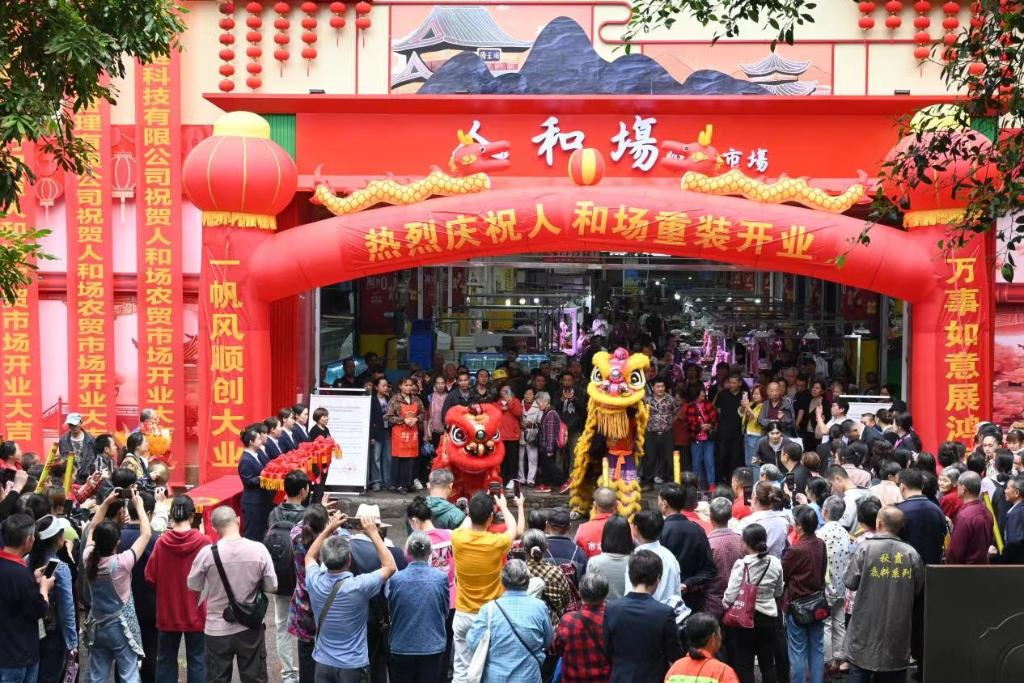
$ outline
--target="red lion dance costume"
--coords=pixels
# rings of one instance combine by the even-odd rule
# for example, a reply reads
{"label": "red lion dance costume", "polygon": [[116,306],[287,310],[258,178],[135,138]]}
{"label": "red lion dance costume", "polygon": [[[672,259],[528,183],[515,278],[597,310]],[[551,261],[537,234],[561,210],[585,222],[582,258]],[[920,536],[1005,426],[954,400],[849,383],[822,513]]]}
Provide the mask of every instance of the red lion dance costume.
{"label": "red lion dance costume", "polygon": [[502,411],[494,404],[477,404],[468,407],[458,406],[449,409],[445,419],[446,431],[441,440],[436,457],[432,463],[432,469],[450,469],[454,477],[454,484],[451,496],[453,500],[462,497],[470,497],[476,492],[487,491],[492,483],[503,484],[500,471],[504,455],[504,447],[498,429]]}

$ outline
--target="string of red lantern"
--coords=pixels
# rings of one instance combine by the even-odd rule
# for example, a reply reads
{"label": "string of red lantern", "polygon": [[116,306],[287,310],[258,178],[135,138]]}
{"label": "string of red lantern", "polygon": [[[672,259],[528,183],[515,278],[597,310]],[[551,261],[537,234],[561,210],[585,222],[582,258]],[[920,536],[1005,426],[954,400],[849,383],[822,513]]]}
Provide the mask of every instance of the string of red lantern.
{"label": "string of red lantern", "polygon": [[865,31],[872,29],[875,25],[875,20],[871,15],[873,14],[876,8],[876,3],[869,1],[863,1],[858,3],[858,9],[862,15],[858,22],[859,27]]}
{"label": "string of red lantern", "polygon": [[329,7],[330,11],[332,15],[329,21],[331,28],[335,30],[336,34],[336,45],[340,44],[340,31],[346,26],[346,21],[343,15],[347,8],[345,2],[332,2]]}
{"label": "string of red lantern", "polygon": [[[362,0],[355,5],[356,14],[357,12],[356,26],[359,31],[364,32],[370,28],[372,23],[369,15],[372,8],[370,2]],[[365,32],[362,37],[365,46]]]}
{"label": "string of red lantern", "polygon": [[315,2],[307,1],[301,4],[300,9],[306,15],[301,21],[301,25],[304,30],[302,34],[302,40],[305,45],[301,52],[302,57],[306,60],[308,77],[311,61],[315,59],[317,55],[317,51],[314,46],[317,40],[317,35],[316,31],[317,23],[316,17],[317,5]]}
{"label": "string of red lantern", "polygon": [[258,90],[262,85],[262,65],[260,61],[262,54],[261,44],[262,40],[262,20],[261,15],[263,8],[263,3],[254,0],[247,3],[246,8],[249,15],[246,19],[246,24],[248,28],[247,39],[249,45],[246,49],[246,54],[250,61],[246,66],[247,72],[250,74],[246,81],[246,85],[252,90]]}
{"label": "string of red lantern", "polygon": [[235,38],[233,34],[235,23],[233,16],[235,9],[235,2],[221,2],[218,8],[219,13],[223,15],[219,22],[219,26],[222,32],[218,39],[222,47],[218,55],[222,63],[218,71],[223,78],[219,83],[219,89],[224,92],[231,92],[235,86],[233,78],[236,69],[232,63],[235,57],[235,52],[233,48]]}
{"label": "string of red lantern", "polygon": [[945,16],[942,23],[943,28],[946,32],[943,37],[943,41],[946,47],[942,57],[947,61],[952,61],[955,57],[955,51],[951,49],[957,40],[957,33],[960,24],[958,15],[960,8],[959,3],[950,0],[943,4],[943,12]]}
{"label": "string of red lantern", "polygon": [[916,59],[921,60],[927,59],[930,53],[931,36],[927,29],[930,27],[931,21],[928,15],[931,9],[931,2],[928,0],[917,0],[913,6],[918,15],[914,20],[914,25],[917,30],[914,37],[914,40],[917,46],[914,50],[914,55]]}
{"label": "string of red lantern", "polygon": [[902,18],[899,16],[903,8],[903,2],[900,0],[890,0],[885,4],[885,8],[889,15],[885,20],[886,27],[894,31],[902,25]]}
{"label": "string of red lantern", "polygon": [[274,26],[277,32],[274,37],[274,41],[277,46],[274,52],[274,58],[279,62],[280,70],[280,74],[283,76],[284,63],[289,59],[290,55],[287,46],[290,40],[289,35],[290,22],[287,18],[291,10],[291,4],[280,0],[274,4],[274,11],[278,16],[274,22]]}

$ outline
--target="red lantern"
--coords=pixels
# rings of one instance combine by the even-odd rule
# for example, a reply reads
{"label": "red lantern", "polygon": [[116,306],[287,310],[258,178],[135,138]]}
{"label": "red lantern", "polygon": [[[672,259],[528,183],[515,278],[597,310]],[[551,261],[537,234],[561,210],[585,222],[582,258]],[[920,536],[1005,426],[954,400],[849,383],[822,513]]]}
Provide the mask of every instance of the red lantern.
{"label": "red lantern", "polygon": [[247,32],[247,41],[250,45],[245,52],[251,61],[245,68],[251,75],[246,82],[249,88],[255,90],[262,86],[262,80],[256,76],[263,71],[259,61],[262,56],[262,49],[259,45],[262,41],[262,34],[260,30],[262,23],[260,15],[263,9],[263,2],[247,2],[246,9],[249,14],[245,23],[251,30]]}
{"label": "red lantern", "polygon": [[[274,56],[276,60],[282,63],[288,60],[290,55],[288,50],[279,48],[274,51]],[[281,67],[283,68],[283,63]]]}
{"label": "red lantern", "polygon": [[914,56],[916,60],[922,61],[928,59],[930,52],[930,48],[926,46],[920,45],[914,49]]}
{"label": "red lantern", "polygon": [[289,36],[285,33],[277,33],[274,37],[274,42],[279,45],[287,45],[290,41]]}
{"label": "red lantern", "polygon": [[225,33],[220,36],[219,39],[220,43],[227,45],[232,45],[235,41],[234,35]]}
{"label": "red lantern", "polygon": [[248,13],[257,15],[261,13],[263,8],[262,2],[255,1],[251,1],[246,4],[246,9]]}
{"label": "red lantern", "polygon": [[330,26],[336,31],[336,45],[340,43],[340,32],[347,23],[343,15],[346,11],[347,7],[344,2],[332,2],[329,7],[330,11],[332,15],[329,21]]}
{"label": "red lantern", "polygon": [[361,31],[365,31],[371,27],[371,19],[367,16],[371,11],[372,7],[370,3],[363,0],[354,5],[357,14],[356,27]]}
{"label": "red lantern", "polygon": [[859,19],[858,24],[861,29],[866,31],[872,29],[875,25],[875,19],[869,16],[864,16]]}
{"label": "red lantern", "polygon": [[314,2],[306,1],[301,4],[301,11],[306,14],[315,14],[317,10],[317,4]]}
{"label": "red lantern", "polygon": [[311,32],[307,31],[302,33],[302,41],[307,44],[313,44],[317,41],[317,36],[315,32]]}
{"label": "red lantern", "polygon": [[261,32],[257,31],[249,31],[246,35],[247,42],[254,43],[258,43],[262,41],[262,36]]}
{"label": "red lantern", "polygon": [[876,2],[863,1],[858,3],[858,9],[862,15],[858,22],[858,26],[865,31],[872,29],[875,24],[875,19],[871,16],[874,12],[876,8]]}
{"label": "red lantern", "polygon": [[317,35],[316,31],[317,23],[316,17],[317,5],[315,2],[302,2],[301,7],[302,12],[307,15],[301,19],[301,25],[304,30],[300,39],[307,45],[301,52],[302,57],[306,60],[308,77],[311,61],[317,57],[317,51],[313,46],[317,41]]}
{"label": "red lantern", "polygon": [[129,152],[119,152],[112,155],[113,172],[112,179],[112,196],[120,201],[120,217],[123,222],[125,213],[125,200],[134,198],[137,181],[137,162]]}
{"label": "red lantern", "polygon": [[219,69],[219,73],[223,76],[228,77],[233,76],[235,72],[235,67],[231,64],[222,64]]}
{"label": "red lantern", "polygon": [[931,183],[919,182],[916,177],[908,178],[888,178],[883,185],[883,190],[890,199],[908,207],[904,215],[904,226],[909,228],[952,223],[960,218],[968,201],[967,193],[963,188],[965,182],[980,182],[998,176],[998,171],[992,163],[979,168],[970,159],[954,155],[954,150],[978,147],[984,155],[992,144],[987,138],[973,130],[957,131],[930,131],[913,133],[904,137],[886,157],[886,162],[892,162],[899,156],[916,151],[925,152],[931,148],[937,135],[949,139],[949,151],[932,159],[925,171]]}
{"label": "red lantern", "polygon": [[219,84],[219,89],[224,92],[228,93],[234,90],[235,86],[234,80],[226,79],[222,79]]}
{"label": "red lantern", "polygon": [[262,48],[254,45],[250,45],[246,50],[246,55],[251,59],[259,59],[262,55]]}
{"label": "red lantern", "polygon": [[274,11],[275,13],[283,16],[286,15],[290,12],[291,7],[289,3],[282,1],[277,1],[274,6]]}
{"label": "red lantern", "polygon": [[364,31],[371,27],[371,21],[369,17],[361,16],[356,19],[356,25],[357,29]]}
{"label": "red lantern", "polygon": [[222,61],[229,62],[233,60],[235,55],[234,51],[230,49],[222,49],[219,53],[219,57]]}
{"label": "red lantern", "polygon": [[200,142],[189,154],[182,169],[184,190],[192,202],[203,211],[203,226],[252,227],[271,230],[276,228],[276,215],[290,203],[297,187],[297,172],[293,160],[279,145],[271,140],[269,124],[260,116],[247,112],[232,112],[222,116],[214,125],[213,135]]}
{"label": "red lantern", "polygon": [[310,61],[316,58],[317,54],[316,48],[308,47],[304,47],[301,52],[301,56],[306,60]]}
{"label": "red lantern", "polygon": [[885,24],[890,30],[894,30],[900,27],[902,23],[902,18],[898,15],[902,12],[903,6],[903,2],[900,0],[890,0],[885,4],[885,8],[889,15],[885,20]]}
{"label": "red lantern", "polygon": [[290,22],[287,17],[291,10],[291,5],[287,2],[280,1],[275,3],[274,10],[279,16],[274,22],[274,26],[277,32],[274,36],[274,42],[280,47],[274,51],[274,57],[279,62],[280,74],[283,76],[284,63],[289,59],[290,54],[288,50],[282,48],[289,43],[289,38],[288,31],[290,27]]}
{"label": "red lantern", "polygon": [[[219,42],[225,46],[230,46],[234,44],[235,38],[232,32],[236,26],[233,16],[235,9],[235,2],[221,2],[218,6],[218,10],[222,17],[218,23],[222,31],[219,37]],[[234,67],[229,63],[234,60],[235,54],[234,50],[226,47],[219,51],[219,57],[223,63],[220,68],[220,74],[226,77],[218,83],[219,89],[224,92],[230,92],[235,87],[233,82],[229,77],[234,71]],[[225,73],[229,69],[231,74]]]}
{"label": "red lantern", "polygon": [[583,148],[573,152],[568,162],[568,174],[573,183],[580,186],[589,186],[598,184],[603,178],[605,167],[603,156],[599,150],[592,148]]}
{"label": "red lantern", "polygon": [[371,10],[371,5],[368,1],[362,0],[355,5],[355,9],[357,14],[364,15],[369,14]]}

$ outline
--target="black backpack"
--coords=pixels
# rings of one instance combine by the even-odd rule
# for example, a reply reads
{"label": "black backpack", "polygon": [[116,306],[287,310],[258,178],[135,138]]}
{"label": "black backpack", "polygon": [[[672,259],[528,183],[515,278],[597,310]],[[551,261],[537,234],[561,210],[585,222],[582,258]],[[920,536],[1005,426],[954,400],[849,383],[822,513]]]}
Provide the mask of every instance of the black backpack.
{"label": "black backpack", "polygon": [[290,521],[276,521],[270,528],[265,535],[263,542],[269,553],[277,576],[278,586],[275,592],[278,595],[291,595],[295,589],[296,579],[293,548],[291,540],[291,532],[295,525]]}

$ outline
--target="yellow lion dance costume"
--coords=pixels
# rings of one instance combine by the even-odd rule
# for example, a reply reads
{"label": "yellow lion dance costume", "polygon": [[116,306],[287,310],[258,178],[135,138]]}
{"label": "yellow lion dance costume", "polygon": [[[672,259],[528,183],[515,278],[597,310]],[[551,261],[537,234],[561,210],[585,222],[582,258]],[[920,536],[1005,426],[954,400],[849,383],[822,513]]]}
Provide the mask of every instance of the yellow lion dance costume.
{"label": "yellow lion dance costume", "polygon": [[[629,355],[625,349],[619,348],[612,353],[598,351],[593,358],[594,368],[588,388],[589,403],[586,424],[576,446],[574,465],[570,480],[571,490],[570,505],[576,516],[589,515],[593,502],[593,492],[597,486],[606,486],[616,492],[619,514],[631,519],[640,509],[641,489],[638,477],[638,465],[643,453],[645,432],[649,418],[649,408],[645,402],[646,370],[650,366],[649,358],[643,354]],[[595,434],[600,434],[607,443],[607,453],[603,455],[593,442]]]}

